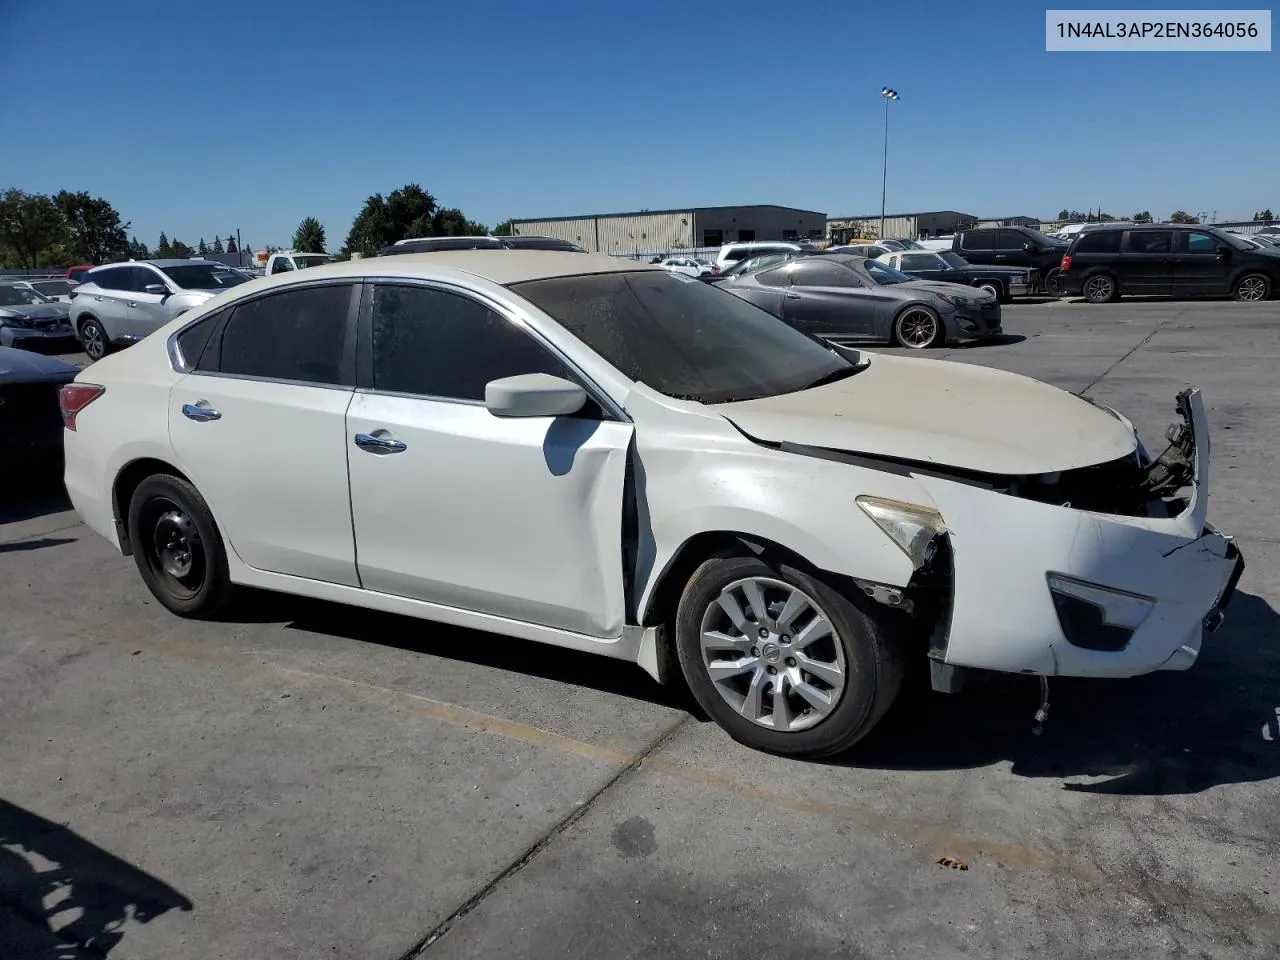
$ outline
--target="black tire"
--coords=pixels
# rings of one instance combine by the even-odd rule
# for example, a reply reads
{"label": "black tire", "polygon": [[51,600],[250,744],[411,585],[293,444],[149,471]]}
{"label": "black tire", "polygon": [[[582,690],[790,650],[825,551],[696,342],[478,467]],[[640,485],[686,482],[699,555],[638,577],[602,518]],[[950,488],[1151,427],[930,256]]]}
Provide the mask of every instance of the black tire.
{"label": "black tire", "polygon": [[1060,268],[1055,267],[1050,269],[1044,276],[1041,281],[1044,292],[1047,296],[1054,297],[1058,297],[1062,295],[1060,279]]}
{"label": "black tire", "polygon": [[111,352],[111,347],[109,339],[104,327],[96,318],[89,316],[79,324],[78,336],[82,349],[90,359],[96,361]]}
{"label": "black tire", "polygon": [[[229,577],[224,545],[207,505],[195,487],[183,479],[168,474],[155,474],[142,481],[136,489],[128,507],[127,527],[135,561],[142,578],[154,596],[173,613],[189,618],[211,618],[226,607],[235,593]],[[161,546],[167,542],[179,544],[167,556]],[[185,553],[189,572],[180,576],[181,560]]]}
{"label": "black tire", "polygon": [[[911,304],[900,312],[894,320],[891,336],[894,344],[910,349],[927,349],[942,346],[946,340],[946,332],[945,325],[940,316],[932,308],[919,304]],[[931,333],[926,336],[920,324],[932,321]]]}
{"label": "black tire", "polygon": [[[676,648],[682,671],[699,705],[736,740],[755,749],[793,757],[816,758],[837,754],[856,744],[882,717],[900,691],[904,669],[902,648],[882,616],[870,610],[871,601],[852,599],[815,575],[785,564],[772,564],[753,556],[711,558],[699,566],[688,582],[679,603],[675,627]],[[829,713],[814,721],[801,715],[800,719],[813,725],[785,733],[747,718],[725,698],[711,678],[703,655],[702,627],[710,609],[727,586],[758,576],[801,591],[814,600],[834,630],[830,645],[839,644],[844,660],[844,688]],[[779,680],[765,680],[771,704]],[[764,664],[768,643],[761,647],[752,662]],[[784,657],[787,674],[796,667],[795,661]],[[776,647],[773,662],[778,662]]]}
{"label": "black tire", "polygon": [[1233,298],[1238,301],[1245,302],[1261,302],[1270,299],[1272,291],[1271,281],[1265,274],[1254,272],[1245,274],[1238,279],[1233,289]]}
{"label": "black tire", "polygon": [[1085,278],[1082,285],[1082,292],[1086,301],[1093,304],[1101,304],[1113,302],[1119,299],[1120,295],[1118,284],[1115,277],[1111,273],[1099,272],[1090,275]]}

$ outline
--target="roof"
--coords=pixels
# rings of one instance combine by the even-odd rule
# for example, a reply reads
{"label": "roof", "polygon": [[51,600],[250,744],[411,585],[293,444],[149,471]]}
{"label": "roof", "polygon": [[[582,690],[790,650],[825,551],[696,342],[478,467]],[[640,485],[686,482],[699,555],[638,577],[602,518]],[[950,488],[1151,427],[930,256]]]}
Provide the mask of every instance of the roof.
{"label": "roof", "polygon": [[[470,274],[500,285],[569,276],[662,269],[628,259],[587,253],[533,250],[463,250],[404,254],[391,257],[372,257],[321,265],[306,269],[305,279],[326,277],[404,277],[409,278],[438,276],[444,270]],[[251,282],[268,285],[298,280],[298,275],[292,271]]]}
{"label": "roof", "polygon": [[122,261],[103,265],[93,269],[100,269],[104,267],[122,266],[131,263],[147,264],[162,268],[196,264],[207,264],[219,267],[226,267],[227,265],[217,261],[210,261],[199,258],[172,258],[170,259],[145,259]]}
{"label": "roof", "polygon": [[[887,213],[883,215],[885,220],[898,218],[919,217],[946,215],[952,215],[976,220],[981,219],[974,215],[952,210],[940,210],[936,211],[927,211],[903,213]],[[872,213],[844,216],[828,217],[828,221],[859,220],[868,221],[881,219],[881,213]]]}
{"label": "roof", "polygon": [[774,204],[750,204],[746,205],[733,205],[693,207],[587,214],[575,216],[564,216],[518,219],[511,220],[512,226],[531,223],[563,222],[567,221],[603,219],[607,218],[678,214],[695,214],[712,212],[766,209],[784,210],[826,218],[826,213]]}

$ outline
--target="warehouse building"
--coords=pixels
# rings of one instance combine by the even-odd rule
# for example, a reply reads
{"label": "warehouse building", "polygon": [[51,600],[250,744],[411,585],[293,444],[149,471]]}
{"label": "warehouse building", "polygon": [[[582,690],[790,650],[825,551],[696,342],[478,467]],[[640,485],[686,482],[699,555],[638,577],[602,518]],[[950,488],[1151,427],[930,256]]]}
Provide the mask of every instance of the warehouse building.
{"label": "warehouse building", "polygon": [[827,220],[825,213],[771,205],[748,205],[692,208],[522,220],[512,220],[513,233],[524,236],[550,236],[568,240],[592,252],[630,256],[667,253],[717,247],[732,241],[818,239],[825,236]]}
{"label": "warehouse building", "polygon": [[[951,234],[975,226],[980,218],[969,214],[953,211],[933,211],[927,212],[896,214],[887,214],[884,218],[884,238],[927,239]],[[873,214],[834,218],[827,221],[828,235],[833,243],[841,244],[860,239],[876,238],[880,236],[881,216]]]}

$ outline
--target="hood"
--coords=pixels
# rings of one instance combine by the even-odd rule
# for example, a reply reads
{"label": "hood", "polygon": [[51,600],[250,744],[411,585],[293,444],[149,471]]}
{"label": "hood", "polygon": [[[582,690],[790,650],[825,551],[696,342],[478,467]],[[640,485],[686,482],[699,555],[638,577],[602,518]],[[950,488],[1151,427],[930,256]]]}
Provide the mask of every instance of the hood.
{"label": "hood", "polygon": [[1109,462],[1134,453],[1137,440],[1131,428],[1107,410],[1050,385],[1022,376],[966,363],[864,353],[870,364],[863,371],[826,386],[774,397],[716,405],[717,410],[750,437],[770,443],[789,443],[1004,475],[1038,475]]}
{"label": "hood", "polygon": [[49,381],[62,382],[69,382],[80,372],[78,368],[55,358],[33,353],[16,348],[0,346],[0,383],[35,382]]}
{"label": "hood", "polygon": [[0,306],[0,317],[13,317],[30,320],[60,319],[65,321],[69,316],[69,305],[61,303],[50,303],[48,304],[13,305]]}
{"label": "hood", "polygon": [[985,299],[989,300],[993,299],[990,295],[980,291],[969,285],[938,280],[924,280],[920,279],[895,285],[905,290],[926,291],[977,300]]}

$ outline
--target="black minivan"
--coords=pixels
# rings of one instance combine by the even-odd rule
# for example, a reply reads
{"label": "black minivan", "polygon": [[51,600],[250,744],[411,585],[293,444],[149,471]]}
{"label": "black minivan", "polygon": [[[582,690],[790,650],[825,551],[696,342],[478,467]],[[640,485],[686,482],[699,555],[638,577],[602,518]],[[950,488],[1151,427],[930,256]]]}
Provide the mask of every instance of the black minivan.
{"label": "black minivan", "polygon": [[1122,295],[1185,297],[1230,296],[1239,301],[1254,302],[1267,300],[1280,285],[1280,248],[1273,252],[1263,251],[1221,230],[1209,226],[1174,224],[1150,224],[1098,228],[1078,234],[1063,257],[1060,273],[1062,292],[1069,296],[1082,296],[1090,303],[1112,302]]}

